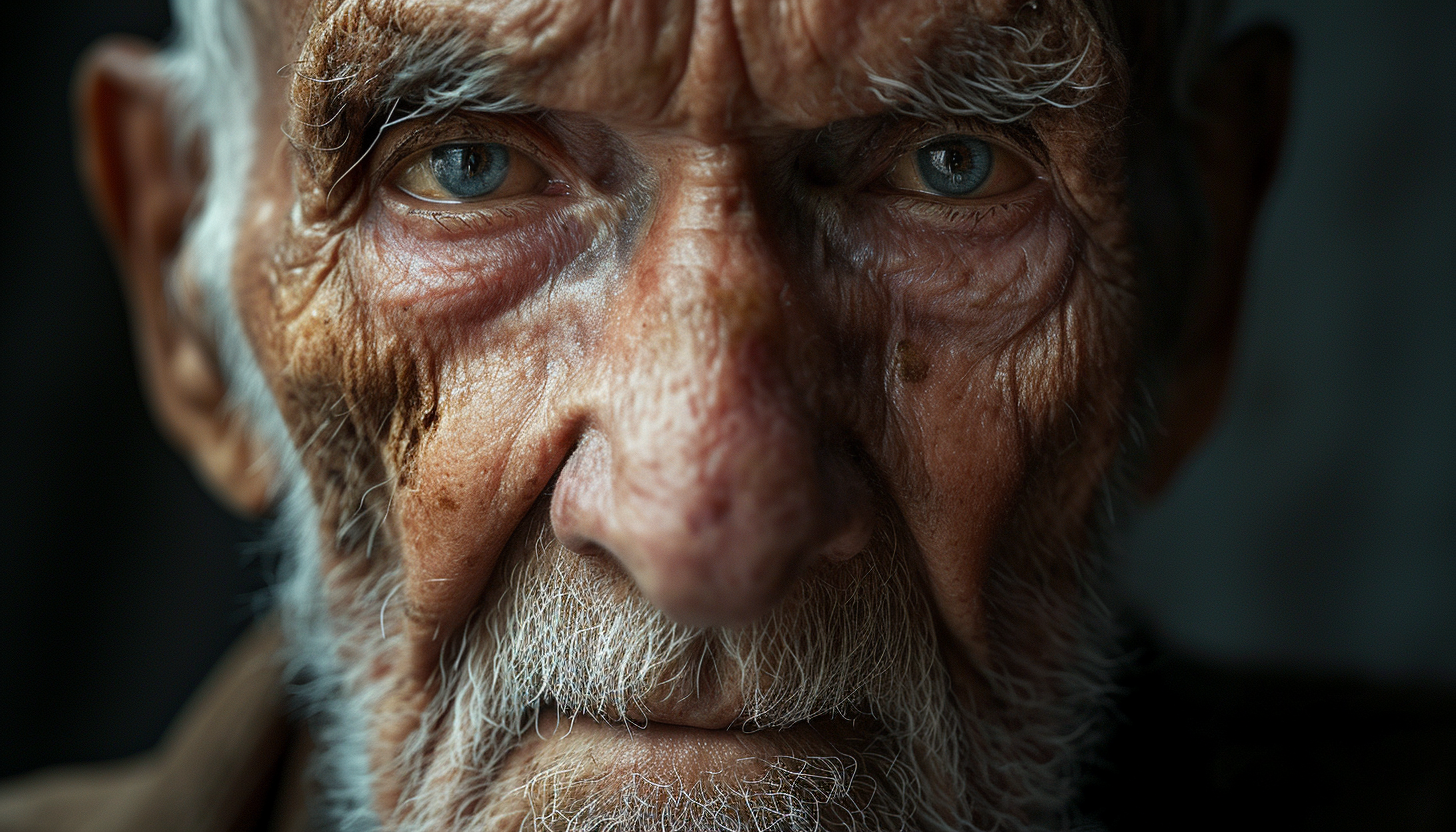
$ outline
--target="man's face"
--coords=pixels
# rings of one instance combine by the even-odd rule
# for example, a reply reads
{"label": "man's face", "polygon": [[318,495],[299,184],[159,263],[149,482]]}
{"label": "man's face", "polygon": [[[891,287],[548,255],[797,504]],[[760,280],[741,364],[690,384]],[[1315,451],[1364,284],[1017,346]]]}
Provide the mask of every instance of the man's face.
{"label": "man's face", "polygon": [[1083,643],[1089,517],[1119,440],[1130,364],[1132,289],[1126,264],[1118,131],[1123,95],[1120,65],[1080,3],[342,1],[259,10],[260,141],[232,286],[246,331],[302,462],[306,557],[316,570],[314,637],[327,643],[344,725],[323,740],[368,779],[347,787],[383,817],[425,828],[455,822],[582,828],[707,825],[878,827],[1029,821],[1053,807]]}

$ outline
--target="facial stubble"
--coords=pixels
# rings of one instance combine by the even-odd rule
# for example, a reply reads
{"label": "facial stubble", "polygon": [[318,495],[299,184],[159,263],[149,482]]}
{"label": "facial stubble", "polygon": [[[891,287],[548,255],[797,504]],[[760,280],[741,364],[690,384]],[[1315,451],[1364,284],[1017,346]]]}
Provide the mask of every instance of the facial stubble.
{"label": "facial stubble", "polygon": [[[376,816],[389,828],[573,832],[725,830],[855,830],[1030,828],[1040,807],[1058,804],[1070,725],[1062,724],[1066,709],[1035,701],[1039,687],[981,668],[982,697],[953,684],[922,578],[901,535],[881,532],[869,549],[848,561],[824,564],[802,577],[770,615],[743,629],[698,629],[675,624],[649,603],[608,556],[582,556],[559,546],[543,508],[531,512],[501,557],[490,589],[461,633],[447,640],[428,701],[420,710],[399,709],[395,678],[363,670],[391,665],[390,602],[399,610],[400,571],[388,568],[345,602],[318,588],[310,607],[330,614],[293,617],[304,659],[315,679],[310,689],[328,726],[322,734],[323,771],[333,771],[329,800],[338,821]],[[643,771],[612,763],[615,748],[656,723],[654,714],[702,704],[732,710],[731,731],[753,749],[708,765]],[[579,743],[562,752],[541,735],[546,721],[551,735],[602,728],[615,736],[603,746]],[[389,782],[397,795],[381,813],[376,789]]]}

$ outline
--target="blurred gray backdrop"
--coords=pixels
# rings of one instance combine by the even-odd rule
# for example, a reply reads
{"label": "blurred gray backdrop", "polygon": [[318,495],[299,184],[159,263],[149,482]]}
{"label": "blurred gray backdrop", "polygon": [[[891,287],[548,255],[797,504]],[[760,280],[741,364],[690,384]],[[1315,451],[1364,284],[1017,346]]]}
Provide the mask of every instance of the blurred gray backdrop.
{"label": "blurred gray backdrop", "polygon": [[1124,544],[1120,576],[1125,593],[1169,640],[1208,655],[1456,682],[1456,206],[1456,2],[1329,2],[1325,0],[1238,0],[1232,22],[1271,18],[1285,21],[1297,37],[1298,62],[1285,158],[1255,241],[1236,367],[1226,411],[1213,435],[1161,501],[1138,520]]}

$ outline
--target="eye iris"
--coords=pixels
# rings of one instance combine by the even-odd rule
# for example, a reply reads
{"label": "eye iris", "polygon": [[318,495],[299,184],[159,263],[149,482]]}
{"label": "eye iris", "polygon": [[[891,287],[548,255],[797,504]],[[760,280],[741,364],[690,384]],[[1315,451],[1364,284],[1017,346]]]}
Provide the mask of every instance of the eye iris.
{"label": "eye iris", "polygon": [[916,160],[918,169],[923,181],[930,190],[943,195],[962,196],[972,193],[985,183],[991,171],[992,153],[990,146],[986,142],[964,136],[955,136],[928,144],[918,150]]}
{"label": "eye iris", "polygon": [[434,149],[431,154],[431,169],[438,183],[456,199],[469,199],[483,197],[495,191],[504,181],[509,168],[509,151],[504,145],[491,143],[447,145]]}

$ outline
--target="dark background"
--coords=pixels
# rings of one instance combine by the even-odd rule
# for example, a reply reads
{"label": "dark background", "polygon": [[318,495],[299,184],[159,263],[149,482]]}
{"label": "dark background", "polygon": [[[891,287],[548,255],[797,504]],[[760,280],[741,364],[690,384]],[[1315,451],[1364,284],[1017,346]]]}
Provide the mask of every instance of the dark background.
{"label": "dark background", "polygon": [[257,559],[245,555],[240,542],[261,538],[261,532],[229,517],[194,483],[188,469],[154,432],[141,399],[117,281],[76,179],[67,95],[72,67],[86,44],[111,31],[161,38],[169,28],[165,2],[68,1],[34,4],[5,40],[7,90],[3,308],[0,359],[0,458],[6,469],[0,480],[0,776],[63,761],[104,759],[150,747],[214,660],[250,618],[259,583]]}
{"label": "dark background", "polygon": [[[1378,3],[1248,0],[1235,4],[1237,19],[1271,15],[1289,22],[1301,50],[1287,161],[1269,204],[1253,260],[1244,332],[1228,411],[1210,442],[1122,543],[1121,589],[1168,642],[1208,659],[1312,670],[1352,670],[1386,681],[1456,682],[1456,223],[1451,197],[1456,183],[1456,65],[1449,39],[1456,30],[1456,5],[1445,0]],[[151,428],[137,388],[116,281],[76,185],[66,102],[70,68],[87,42],[114,30],[159,38],[168,27],[162,2],[43,3],[18,20],[7,44],[5,239],[0,371],[0,458],[8,468],[0,486],[0,776],[59,762],[110,758],[151,746],[216,657],[253,614],[262,582],[254,544],[262,529],[231,519],[213,505]]]}
{"label": "dark background", "polygon": [[1254,247],[1236,368],[1226,414],[1210,441],[1161,502],[1130,534],[1121,566],[1125,587],[1172,641],[1214,656],[1245,657],[1299,667],[1362,670],[1383,678],[1425,677],[1456,685],[1456,206],[1456,2],[1332,2],[1328,0],[1236,0],[1234,22],[1268,15],[1286,21],[1296,36],[1299,61],[1284,166],[1268,201]]}

